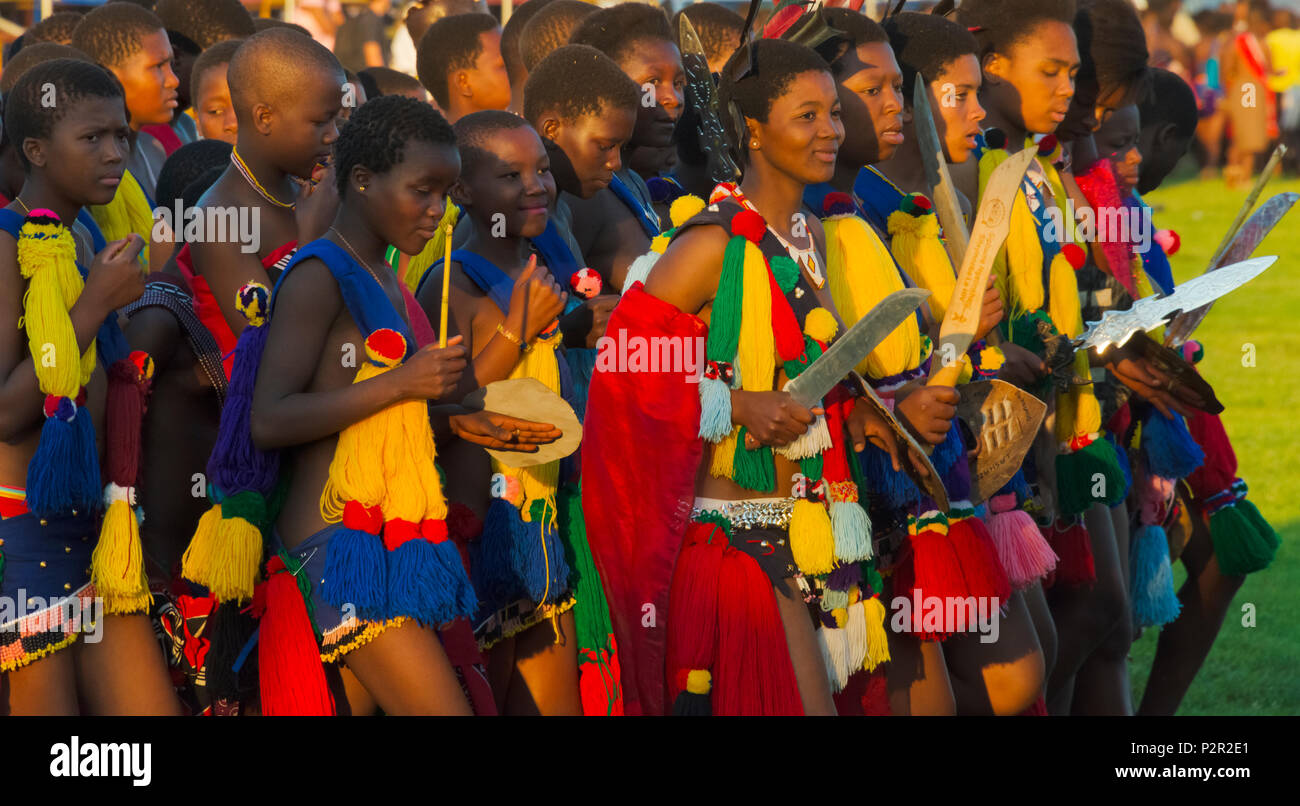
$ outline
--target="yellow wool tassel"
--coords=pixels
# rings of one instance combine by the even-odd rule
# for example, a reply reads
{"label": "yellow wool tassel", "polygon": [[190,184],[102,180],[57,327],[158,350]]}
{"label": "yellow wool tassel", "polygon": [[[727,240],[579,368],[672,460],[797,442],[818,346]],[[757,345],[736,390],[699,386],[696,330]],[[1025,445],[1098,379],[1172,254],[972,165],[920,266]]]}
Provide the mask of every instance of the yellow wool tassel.
{"label": "yellow wool tassel", "polygon": [[442,219],[438,223],[435,234],[418,254],[411,257],[404,273],[401,278],[413,295],[421,279],[429,267],[445,256],[446,227],[449,223],[453,231],[459,219],[460,208],[449,201],[446,205]]}
{"label": "yellow wool tassel", "polygon": [[673,201],[669,209],[669,217],[673,228],[679,227],[695,215],[702,211],[706,205],[705,201],[697,196],[690,194],[686,194]]}
{"label": "yellow wool tassel", "polygon": [[[1075,396],[1075,424],[1074,428],[1076,436],[1100,432],[1102,426],[1100,406],[1096,398],[1093,384],[1089,383],[1075,388],[1072,391]],[[1074,371],[1081,377],[1089,379],[1091,371],[1087,351],[1082,350],[1075,353]]]}
{"label": "yellow wool tassel", "polygon": [[107,205],[94,205],[87,208],[107,241],[111,242],[125,238],[131,233],[139,234],[146,244],[140,256],[145,266],[149,265],[149,247],[153,224],[152,211],[145,193],[130,171],[125,171],[113,199]]}
{"label": "yellow wool tassel", "polygon": [[808,575],[828,574],[834,568],[834,541],[831,529],[831,523],[826,507],[819,502],[802,499],[794,501],[790,522],[790,545],[793,558],[800,571]]}
{"label": "yellow wool tassel", "polygon": [[711,689],[711,675],[708,670],[700,669],[693,669],[688,671],[686,683],[686,691],[693,694],[706,695],[710,693]]}
{"label": "yellow wool tassel", "polygon": [[222,519],[222,509],[220,504],[215,504],[201,516],[193,536],[182,558],[182,576],[186,579],[194,581],[207,580],[213,576],[218,557],[223,556],[218,543],[217,531]]}
{"label": "yellow wool tassel", "polygon": [[[1154,287],[1144,269],[1141,255],[1134,255],[1132,262],[1132,274],[1139,299],[1152,296],[1156,293]],[[1163,343],[1165,330],[1163,324],[1147,334],[1157,343]]]}
{"label": "yellow wool tassel", "polygon": [[[827,280],[835,306],[847,326],[851,326],[888,295],[905,287],[890,254],[869,225],[856,215],[831,216],[824,221],[827,244]],[[909,316],[858,366],[858,371],[876,378],[896,375],[920,365],[920,334],[916,318]]]}
{"label": "yellow wool tassel", "polygon": [[898,209],[889,215],[887,225],[891,239],[892,253],[907,276],[920,287],[930,291],[931,295],[927,301],[935,321],[942,321],[955,289],[955,272],[940,239],[938,219],[933,213],[916,216]]}
{"label": "yellow wool tassel", "polygon": [[[547,519],[554,523],[556,515],[555,501],[559,478],[559,461],[526,468],[510,468],[493,459],[492,464],[493,471],[519,480],[523,494],[523,500],[519,507],[522,519],[526,522],[531,522],[532,501],[541,500],[546,502]],[[538,380],[549,389],[558,394],[560,390],[559,359],[556,353],[562,335],[558,331],[546,337],[540,337],[532,342],[532,348],[516,363],[508,377],[512,379],[528,377]]]}
{"label": "yellow wool tassel", "polygon": [[869,672],[873,671],[878,665],[891,659],[885,627],[886,611],[879,597],[873,596],[862,603],[866,622],[867,648],[864,665],[864,669]]}
{"label": "yellow wool tassel", "polygon": [[[344,428],[340,433],[320,501],[322,518],[328,523],[341,522],[346,502],[355,501],[368,508],[380,505],[388,492],[387,463],[400,461],[405,435],[399,410],[406,403],[398,403]],[[395,331],[384,329],[371,334],[366,341],[365,348],[368,359],[358,370],[353,383],[358,384],[382,374],[397,366],[404,357],[405,343]],[[419,401],[407,401],[426,409]]]}
{"label": "yellow wool tassel", "polygon": [[98,595],[105,599],[105,612],[116,615],[145,612],[152,601],[145,570],[138,522],[128,497],[122,495],[111,502],[105,515],[102,531],[91,558],[92,582]]}
{"label": "yellow wool tassel", "polygon": [[805,318],[804,333],[811,338],[823,344],[829,343],[839,328],[833,314],[823,307],[818,307],[811,310]]}
{"label": "yellow wool tassel", "polygon": [[712,457],[710,465],[710,474],[714,477],[731,479],[734,474],[734,457],[738,440],[738,428],[720,442],[712,446]]}
{"label": "yellow wool tassel", "polygon": [[1054,419],[1054,433],[1058,444],[1068,443],[1075,434],[1075,425],[1078,399],[1074,392],[1074,387],[1063,393],[1057,392]]}
{"label": "yellow wool tassel", "polygon": [[998,289],[1009,295],[1012,314],[1038,310],[1044,306],[1045,298],[1042,277],[1043,253],[1036,222],[1022,191],[1017,191],[1012,207],[1009,232],[1004,249],[1006,255],[1004,272],[999,273],[999,284],[1004,283],[1002,274],[1006,275],[1005,288]]}
{"label": "yellow wool tassel", "polygon": [[[17,325],[26,328],[29,349],[40,391],[47,395],[76,398],[83,386],[88,382],[96,364],[96,344],[93,340],[85,353],[79,352],[76,335],[69,313],[84,288],[84,282],[76,266],[75,245],[70,231],[60,224],[23,223],[17,243],[17,260],[22,276],[29,281],[23,300],[24,313]],[[65,359],[80,356],[78,361]]]}
{"label": "yellow wool tassel", "polygon": [[1052,321],[1058,332],[1072,339],[1082,335],[1083,326],[1076,275],[1074,269],[1063,253],[1058,253],[1053,258],[1050,265],[1050,296],[1049,311]]}
{"label": "yellow wool tassel", "polygon": [[760,249],[752,243],[746,242],[742,275],[742,296],[744,303],[739,331],[739,341],[735,365],[740,375],[742,387],[745,391],[769,391],[773,388],[776,368],[775,343],[771,317],[771,288],[768,269]]}
{"label": "yellow wool tassel", "polygon": [[398,405],[403,436],[397,441],[405,450],[398,452],[385,452],[386,496],[382,506],[386,519],[400,519],[413,522],[424,520],[446,520],[447,506],[436,466],[436,447],[426,405],[421,401],[406,401]]}

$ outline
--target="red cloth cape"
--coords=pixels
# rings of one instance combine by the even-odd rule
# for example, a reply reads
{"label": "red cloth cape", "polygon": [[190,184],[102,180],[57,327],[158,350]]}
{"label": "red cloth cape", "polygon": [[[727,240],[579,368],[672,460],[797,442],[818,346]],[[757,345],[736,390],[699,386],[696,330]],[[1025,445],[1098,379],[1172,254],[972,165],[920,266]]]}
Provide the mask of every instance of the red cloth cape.
{"label": "red cloth cape", "polygon": [[606,593],[621,661],[625,711],[628,715],[661,715],[666,713],[666,661],[668,596],[673,570],[689,520],[703,442],[698,436],[700,409],[698,386],[680,370],[623,372],[631,338],[668,337],[682,340],[682,347],[696,354],[694,338],[704,339],[708,329],[700,319],[646,293],[638,281],[623,296],[610,317],[589,390],[582,456],[583,504],[589,544]]}

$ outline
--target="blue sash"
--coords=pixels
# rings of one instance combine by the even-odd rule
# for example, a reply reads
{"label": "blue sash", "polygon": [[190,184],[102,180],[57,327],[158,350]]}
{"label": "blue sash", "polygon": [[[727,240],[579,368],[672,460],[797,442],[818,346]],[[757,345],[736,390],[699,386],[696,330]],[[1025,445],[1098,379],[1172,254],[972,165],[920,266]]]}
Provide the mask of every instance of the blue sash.
{"label": "blue sash", "polygon": [[567,288],[572,275],[582,268],[563,237],[559,233],[552,217],[548,219],[546,230],[540,235],[531,239],[531,243],[541,256],[550,272],[563,287]]}
{"label": "blue sash", "polygon": [[292,269],[307,258],[318,258],[327,266],[339,286],[341,295],[352,317],[363,335],[367,337],[376,330],[387,328],[400,333],[406,341],[406,358],[410,357],[417,348],[412,332],[406,321],[393,306],[386,292],[366,268],[361,265],[341,247],[324,237],[311,242],[299,249],[281,273],[272,292],[272,313],[275,296]]}
{"label": "blue sash", "polygon": [[[101,362],[106,369],[118,360],[129,357],[130,349],[124,335],[118,325],[116,312],[111,312],[96,334],[97,350]],[[8,209],[0,209],[0,229],[8,233],[17,241],[25,217],[16,211]],[[98,227],[94,226],[89,228],[92,235],[93,247],[96,252],[102,250],[105,244],[103,236]],[[84,281],[88,275],[88,270],[77,261],[77,267]],[[84,209],[78,214],[78,220],[90,218]]]}
{"label": "blue sash", "polygon": [[[1155,240],[1153,230],[1150,248],[1146,253],[1141,255],[1143,263],[1143,268],[1153,285],[1156,292],[1167,294],[1172,293],[1175,285],[1170,264],[1167,256],[1159,242]],[[1134,193],[1134,197],[1141,209],[1150,207],[1138,194]]]}
{"label": "blue sash", "polygon": [[661,233],[657,216],[652,209],[648,210],[632,190],[616,174],[612,176],[609,188],[633,213],[648,237],[652,239]]}

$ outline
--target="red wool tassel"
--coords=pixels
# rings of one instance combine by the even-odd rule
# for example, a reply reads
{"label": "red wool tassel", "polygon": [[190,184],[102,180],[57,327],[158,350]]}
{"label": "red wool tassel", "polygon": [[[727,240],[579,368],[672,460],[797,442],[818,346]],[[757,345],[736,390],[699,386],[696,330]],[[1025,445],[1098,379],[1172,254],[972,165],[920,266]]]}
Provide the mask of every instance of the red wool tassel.
{"label": "red wool tassel", "polygon": [[1203,500],[1232,486],[1237,474],[1237,458],[1220,417],[1196,410],[1194,416],[1186,420],[1190,434],[1206,455],[1203,464],[1188,477],[1187,481],[1196,499]]}
{"label": "red wool tassel", "polygon": [[862,697],[862,708],[865,716],[893,716],[889,700],[886,677],[883,671],[879,670],[869,674],[865,692]]}
{"label": "red wool tassel", "polygon": [[141,428],[150,391],[153,371],[152,360],[147,353],[136,351],[131,353],[130,358],[117,361],[110,369],[110,382],[106,405],[107,437],[106,462],[109,480],[122,487],[131,487],[136,484],[142,451],[141,440]]}
{"label": "red wool tassel", "polygon": [[1090,536],[1082,522],[1078,519],[1066,526],[1062,520],[1058,520],[1050,526],[1042,528],[1043,535],[1058,557],[1053,584],[1059,583],[1068,587],[1089,586],[1097,581],[1093,554],[1090,543]]}
{"label": "red wool tassel", "polygon": [[[930,597],[937,597],[944,603],[963,599],[970,594],[957,553],[948,535],[934,526],[929,526],[910,536],[912,552],[913,584],[923,603]],[[941,640],[947,635],[926,635],[927,640],[932,637]]]}
{"label": "red wool tassel", "polygon": [[851,471],[848,463],[846,446],[850,435],[847,434],[847,419],[852,410],[854,399],[848,396],[838,385],[825,397],[825,414],[828,430],[831,436],[831,447],[822,453],[823,465],[823,478],[829,482],[841,482],[851,480]]}
{"label": "red wool tassel", "polygon": [[950,522],[948,537],[954,548],[971,595],[983,599],[996,598],[1000,606],[1008,601],[1012,592],[1009,580],[997,557],[996,549],[984,524],[979,518],[970,517]]}
{"label": "red wool tassel", "polygon": [[1021,716],[1042,716],[1044,717],[1049,715],[1045,702],[1044,696],[1040,695],[1031,706],[1019,714]]}
{"label": "red wool tassel", "polygon": [[273,556],[266,565],[267,580],[256,587],[253,605],[254,614],[260,618],[258,655],[262,713],[267,716],[331,716],[335,714],[335,705],[327,684],[317,642],[298,583],[279,556]]}
{"label": "red wool tassel", "polygon": [[753,558],[729,546],[724,552],[720,570],[718,594],[718,655],[713,678],[712,707],[714,715],[738,716],[803,715],[803,709],[772,584]]}
{"label": "red wool tassel", "polygon": [[718,649],[718,603],[720,574],[724,550],[729,546],[724,530],[713,523],[692,523],[688,528],[685,543],[678,557],[669,595],[670,602],[667,661],[669,699],[675,712],[679,711],[676,699],[687,690],[687,677],[690,672],[705,672],[712,674],[716,664]]}
{"label": "red wool tassel", "polygon": [[771,316],[776,349],[782,362],[795,360],[803,354],[805,347],[804,338],[792,308],[778,284],[774,274],[769,267],[768,272],[771,294]]}

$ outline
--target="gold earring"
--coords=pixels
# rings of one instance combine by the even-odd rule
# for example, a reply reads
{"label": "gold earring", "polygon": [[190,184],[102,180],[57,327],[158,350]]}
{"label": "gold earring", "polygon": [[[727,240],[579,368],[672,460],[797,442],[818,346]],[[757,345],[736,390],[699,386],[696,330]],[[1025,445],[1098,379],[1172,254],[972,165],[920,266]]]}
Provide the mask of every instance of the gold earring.
{"label": "gold earring", "polygon": [[365,187],[364,185],[360,185],[358,188],[359,192],[363,192],[365,191]]}
{"label": "gold earring", "polygon": [[756,139],[752,139],[750,142],[750,150],[759,150],[759,144]]}

